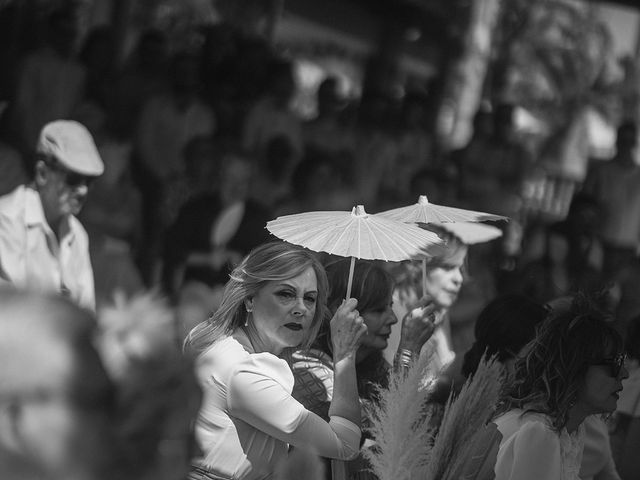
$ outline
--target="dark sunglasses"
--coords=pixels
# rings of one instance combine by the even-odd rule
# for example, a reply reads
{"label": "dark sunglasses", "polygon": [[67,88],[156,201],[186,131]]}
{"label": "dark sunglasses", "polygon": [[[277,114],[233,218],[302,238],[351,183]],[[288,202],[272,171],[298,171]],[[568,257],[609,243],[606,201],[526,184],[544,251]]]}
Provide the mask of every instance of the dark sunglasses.
{"label": "dark sunglasses", "polygon": [[607,366],[611,369],[611,374],[614,378],[618,378],[622,369],[625,365],[626,355],[624,354],[619,354],[612,358],[607,358],[592,362],[593,365],[602,365]]}
{"label": "dark sunglasses", "polygon": [[71,171],[62,166],[56,162],[48,161],[44,163],[48,166],[48,167],[57,172],[63,175],[65,184],[71,188],[75,188],[85,184],[88,188],[92,184],[95,179],[94,177],[82,175]]}

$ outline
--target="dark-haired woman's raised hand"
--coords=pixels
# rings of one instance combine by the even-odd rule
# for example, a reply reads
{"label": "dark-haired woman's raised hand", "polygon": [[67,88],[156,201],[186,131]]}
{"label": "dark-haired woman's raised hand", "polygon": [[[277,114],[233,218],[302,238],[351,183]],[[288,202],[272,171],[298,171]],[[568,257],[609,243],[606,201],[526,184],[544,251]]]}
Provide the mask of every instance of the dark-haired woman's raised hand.
{"label": "dark-haired woman's raised hand", "polygon": [[429,296],[423,296],[406,314],[402,320],[401,333],[398,349],[398,355],[404,358],[405,362],[417,357],[426,341],[429,340],[435,329],[436,315],[438,308]]}

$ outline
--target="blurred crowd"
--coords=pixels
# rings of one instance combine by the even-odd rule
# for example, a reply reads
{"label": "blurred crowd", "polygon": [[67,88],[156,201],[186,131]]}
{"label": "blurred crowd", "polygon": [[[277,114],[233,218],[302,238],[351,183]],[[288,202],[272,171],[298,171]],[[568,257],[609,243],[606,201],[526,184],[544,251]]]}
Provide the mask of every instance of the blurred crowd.
{"label": "blurred crowd", "polygon": [[[62,245],[66,227],[89,249],[90,267],[74,266],[76,274],[92,272],[96,298],[74,298],[75,291],[91,282],[56,278],[61,291],[97,313],[102,364],[83,338],[94,334],[73,318],[91,315],[62,300],[9,294],[1,301],[0,358],[18,362],[25,371],[40,368],[39,358],[20,359],[22,344],[34,351],[55,340],[80,351],[73,362],[92,372],[74,372],[74,405],[106,406],[91,417],[90,438],[81,438],[82,447],[100,453],[123,469],[110,478],[178,478],[201,446],[192,445],[190,427],[201,402],[191,363],[179,351],[184,336],[224,304],[230,276],[255,248],[272,239],[264,224],[278,216],[318,210],[349,210],[358,203],[372,213],[415,203],[424,194],[432,203],[508,216],[511,221],[494,224],[504,232],[500,239],[468,249],[458,238],[455,254],[428,267],[453,287],[453,299],[437,307],[447,313],[439,328],[418,330],[409,314],[422,296],[414,291],[420,275],[409,266],[379,268],[381,298],[390,301],[375,307],[387,340],[393,324],[403,318],[399,352],[412,334],[421,341],[407,350],[417,357],[430,337],[448,372],[439,391],[444,404],[451,389],[465,380],[460,363],[479,333],[476,320],[485,306],[501,295],[523,295],[540,306],[579,293],[597,298],[598,307],[622,338],[637,338],[640,223],[640,166],[637,161],[638,126],[630,120],[619,124],[614,158],[592,162],[583,180],[539,176],[544,169],[515,129],[515,105],[503,104],[477,111],[472,138],[464,148],[443,152],[434,135],[436,102],[429,89],[407,91],[400,99],[372,86],[357,100],[344,97],[339,77],[326,76],[317,87],[315,117],[304,120],[292,107],[297,88],[295,62],[261,38],[250,37],[226,23],[200,28],[195,45],[175,52],[162,30],[142,31],[125,61],[117,61],[115,32],[106,25],[88,32],[78,50],[78,22],[73,10],[62,8],[48,17],[42,43],[24,53],[15,71],[1,70],[2,85],[10,85],[8,102],[0,113],[0,196],[0,220],[4,229],[18,200],[29,204],[32,184],[42,199],[43,216],[57,241],[77,260],[73,244]],[[67,186],[85,190],[74,214],[82,226],[52,223],[45,191],[52,195],[51,172],[63,172]],[[380,383],[390,366],[382,359],[387,342],[359,350],[369,360],[353,368],[362,379],[359,395],[374,399],[369,383]],[[70,157],[51,163],[57,152],[72,155],[59,130],[47,129],[61,119],[71,120],[74,140],[92,138],[99,163],[88,164]],[[311,356],[290,360],[305,371],[316,362],[334,362],[326,324]],[[0,240],[0,279],[11,281],[13,267],[2,255],[38,245]],[[34,439],[42,430],[60,433],[61,426],[30,423],[33,445],[49,461],[61,460]],[[40,399],[58,395],[58,385],[41,389],[44,372],[26,389]],[[118,442],[101,438],[107,410],[119,423]],[[64,459],[67,478],[92,478]],[[339,303],[341,292],[329,306],[334,316],[352,319]],[[64,331],[60,336],[44,334],[31,342],[30,336],[44,327]],[[140,295],[153,288],[168,300],[164,303]],[[330,397],[316,410],[329,423]],[[19,477],[28,467],[6,455]],[[91,462],[102,474],[110,471],[98,457]],[[337,266],[330,258],[325,264],[331,282]],[[560,202],[563,215],[546,215],[559,209],[544,202]],[[153,341],[167,346],[154,357]],[[154,432],[148,429],[156,415],[162,419]],[[358,307],[362,313],[368,291],[363,290]],[[68,354],[60,350],[60,364],[68,366]],[[13,326],[11,317],[29,319]],[[43,322],[44,311],[56,320]],[[626,349],[637,353],[637,344]]]}
{"label": "blurred crowd", "polygon": [[[11,85],[9,99],[1,118],[0,193],[6,193],[31,178],[34,168],[33,147],[44,124],[60,118],[77,120],[90,130],[105,165],[105,173],[95,183],[80,217],[89,234],[98,303],[110,298],[116,288],[130,293],[158,285],[182,308],[187,319],[215,307],[219,291],[234,262],[267,237],[263,224],[278,215],[315,210],[350,210],[357,202],[371,213],[416,202],[419,195],[427,195],[432,203],[471,208],[511,217],[502,240],[474,254],[469,271],[491,294],[517,288],[543,301],[588,283],[595,288],[611,285],[614,300],[626,319],[640,308],[627,292],[638,270],[635,260],[639,234],[634,222],[636,208],[635,127],[629,123],[618,143],[618,162],[604,162],[585,182],[555,178],[539,183],[541,165],[515,129],[515,105],[504,104],[477,111],[469,144],[456,151],[443,151],[435,138],[436,96],[429,88],[407,90],[401,99],[366,83],[360,99],[345,98],[340,77],[327,76],[317,87],[315,117],[303,120],[292,108],[296,90],[296,62],[261,38],[250,37],[225,22],[201,28],[192,47],[176,51],[162,30],[141,31],[126,60],[117,61],[115,32],[108,26],[96,27],[85,35],[79,48],[78,22],[73,8],[62,8],[48,17],[40,44],[25,52],[14,71],[5,70],[2,85]],[[563,214],[550,217],[544,212],[560,208]],[[625,162],[630,159],[620,173],[610,166]],[[611,189],[623,179],[625,187]]]}
{"label": "blurred crowd", "polygon": [[[591,196],[570,211],[575,215],[558,226],[532,215],[532,179],[537,174],[535,157],[515,133],[513,104],[477,112],[473,137],[465,148],[451,152],[441,152],[433,138],[435,111],[433,95],[427,89],[407,92],[401,100],[370,87],[358,101],[342,97],[339,78],[329,76],[318,86],[316,117],[303,120],[290,108],[296,92],[294,63],[262,39],[249,37],[224,23],[202,29],[198,46],[176,53],[162,30],[142,31],[127,60],[116,62],[116,34],[106,25],[89,32],[78,51],[78,26],[73,10],[60,10],[49,16],[42,44],[25,53],[16,71],[5,71],[3,84],[12,85],[10,102],[2,117],[1,193],[5,193],[30,178],[34,165],[32,152],[40,127],[57,118],[75,118],[90,129],[106,166],[104,175],[95,183],[81,218],[89,233],[98,302],[110,298],[115,288],[130,292],[159,285],[182,307],[187,320],[213,308],[202,297],[215,297],[233,262],[266,237],[263,222],[278,215],[313,210],[348,210],[358,202],[372,212],[415,202],[422,193],[433,202],[508,215],[512,220],[501,243],[478,253],[476,272],[488,289],[498,292],[514,285],[514,275],[528,292],[546,300],[550,294],[569,290],[584,270],[601,273],[604,263],[598,255],[600,230],[609,212],[600,212],[600,200]],[[209,238],[210,227],[233,205],[246,204],[240,224],[217,238]],[[610,276],[621,292],[621,309],[636,310],[625,286],[637,270],[632,262]],[[580,189],[573,182],[555,182],[552,186],[565,200]],[[626,219],[626,201],[613,198],[615,215]],[[622,241],[637,243],[635,232]]]}

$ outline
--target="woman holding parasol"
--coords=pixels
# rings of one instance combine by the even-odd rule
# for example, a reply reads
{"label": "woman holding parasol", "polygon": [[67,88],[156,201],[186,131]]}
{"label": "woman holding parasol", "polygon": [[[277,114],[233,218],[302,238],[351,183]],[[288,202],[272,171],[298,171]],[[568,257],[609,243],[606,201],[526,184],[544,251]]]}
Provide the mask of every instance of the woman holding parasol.
{"label": "woman holding parasol", "polygon": [[419,225],[423,229],[437,234],[444,242],[437,254],[430,256],[422,256],[421,268],[413,262],[403,262],[390,268],[398,283],[395,295],[395,310],[399,317],[405,313],[406,307],[422,296],[430,297],[438,308],[436,315],[436,328],[429,342],[429,350],[433,353],[428,375],[424,383],[431,383],[434,390],[434,400],[444,403],[448,397],[453,380],[460,366],[453,363],[456,359],[453,346],[448,312],[456,301],[463,285],[463,272],[467,259],[468,246],[488,242],[503,235],[499,228],[479,222],[507,220],[504,216],[430,203],[426,195],[420,195],[415,204],[382,212],[376,215],[386,219]]}
{"label": "woman holding parasol", "polygon": [[[391,266],[390,271],[396,279],[397,285],[394,294],[394,310],[398,316],[403,315],[421,297],[430,298],[436,308],[435,317],[435,328],[426,348],[432,354],[425,382],[433,387],[433,401],[444,404],[447,399],[454,381],[460,380],[460,386],[464,379],[459,375],[461,359],[455,355],[450,322],[450,310],[454,307],[463,288],[469,247],[476,244],[490,241],[500,236],[502,232],[498,228],[478,223],[461,223],[442,223],[420,224],[424,228],[435,232],[445,241],[440,254],[422,260],[421,264],[414,262],[405,262]],[[482,297],[481,301],[485,301],[486,293],[467,290],[465,310],[474,309],[479,302],[476,297]]]}
{"label": "woman holding parasol", "polygon": [[193,480],[211,479],[258,480],[271,478],[278,465],[287,459],[289,446],[314,451],[323,456],[348,460],[358,453],[360,441],[360,413],[355,378],[355,354],[366,327],[353,299],[346,300],[339,306],[330,322],[335,363],[334,394],[329,410],[329,422],[306,409],[291,396],[293,377],[287,363],[280,358],[288,349],[302,347],[312,343],[326,313],[327,281],[325,272],[313,253],[300,247],[282,242],[270,242],[253,249],[234,270],[225,288],[221,305],[212,317],[193,328],[185,342],[186,349],[196,355],[196,373],[203,392],[203,400],[196,428],[196,436],[202,455],[195,459],[189,477]]}

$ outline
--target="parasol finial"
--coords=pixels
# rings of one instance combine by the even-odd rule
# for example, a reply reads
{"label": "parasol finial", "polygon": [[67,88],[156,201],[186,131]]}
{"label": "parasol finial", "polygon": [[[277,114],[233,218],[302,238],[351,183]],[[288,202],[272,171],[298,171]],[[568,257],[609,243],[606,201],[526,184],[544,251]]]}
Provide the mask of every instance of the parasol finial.
{"label": "parasol finial", "polygon": [[353,208],[352,213],[353,216],[360,216],[358,217],[366,216],[368,215],[363,205],[358,205]]}
{"label": "parasol finial", "polygon": [[421,205],[429,205],[430,203],[426,195],[420,195],[418,200],[418,204]]}

